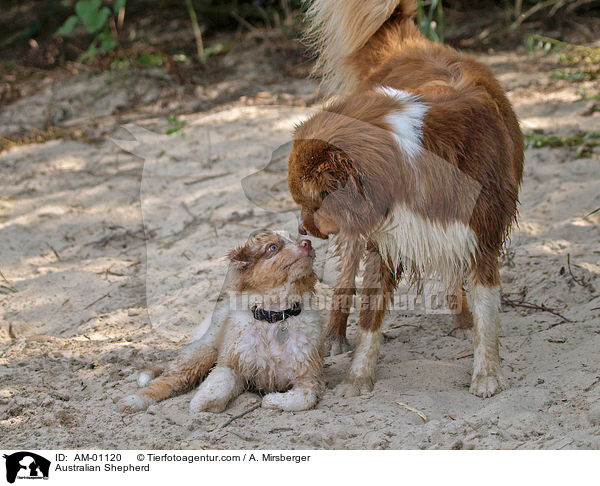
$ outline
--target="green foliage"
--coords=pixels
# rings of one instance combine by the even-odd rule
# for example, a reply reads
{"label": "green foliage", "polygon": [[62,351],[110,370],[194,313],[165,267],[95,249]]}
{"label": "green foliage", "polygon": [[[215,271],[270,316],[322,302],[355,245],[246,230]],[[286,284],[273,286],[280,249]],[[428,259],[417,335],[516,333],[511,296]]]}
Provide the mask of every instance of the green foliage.
{"label": "green foliage", "polygon": [[559,79],[571,81],[575,82],[579,82],[591,80],[595,79],[596,74],[588,71],[568,70],[561,70],[559,69],[554,71],[551,75],[552,79]]}
{"label": "green foliage", "polygon": [[560,60],[565,63],[572,65],[583,65],[584,69],[574,70],[558,70],[554,72],[552,77],[555,79],[565,79],[573,82],[592,80],[596,78],[600,73],[600,48],[593,46],[586,46],[569,43],[545,36],[534,34],[530,34],[526,40],[528,52],[540,51],[546,54],[554,53],[559,56]]}
{"label": "green foliage", "polygon": [[110,21],[113,20],[124,11],[126,4],[126,0],[115,0],[110,4],[111,8],[102,5],[102,0],[79,0],[75,5],[75,15],[71,15],[55,33],[59,36],[69,36],[77,25],[82,24],[88,33],[95,36],[87,50],[82,56],[83,60],[92,58],[99,53],[103,53],[111,51],[117,46],[117,39],[110,27]]}
{"label": "green foliage", "polygon": [[585,89],[578,91],[579,99],[576,101],[600,101],[600,92],[590,93],[588,90]]}
{"label": "green foliage", "polygon": [[137,61],[140,65],[155,67],[164,65],[166,61],[164,54],[160,53],[143,53],[138,56]]}
{"label": "green foliage", "polygon": [[600,146],[600,132],[590,132],[580,131],[575,134],[561,136],[561,135],[546,134],[540,133],[528,134],[524,136],[525,140],[525,148],[558,147],[562,147],[577,148],[576,156],[586,157],[590,155],[593,148]]}
{"label": "green foliage", "polygon": [[[168,118],[167,121],[172,126],[165,131],[166,135],[170,135],[175,133],[181,130],[186,124],[186,123],[187,122],[178,120],[175,118]],[[183,132],[181,135],[184,136]]]}
{"label": "green foliage", "polygon": [[224,43],[219,43],[214,44],[210,46],[205,47],[201,61],[203,62],[212,56],[218,55],[223,53],[228,50],[228,46]]}
{"label": "green foliage", "polygon": [[442,3],[442,0],[418,0],[417,5],[417,18],[418,24],[422,32],[430,39],[436,42],[444,42],[444,15]]}

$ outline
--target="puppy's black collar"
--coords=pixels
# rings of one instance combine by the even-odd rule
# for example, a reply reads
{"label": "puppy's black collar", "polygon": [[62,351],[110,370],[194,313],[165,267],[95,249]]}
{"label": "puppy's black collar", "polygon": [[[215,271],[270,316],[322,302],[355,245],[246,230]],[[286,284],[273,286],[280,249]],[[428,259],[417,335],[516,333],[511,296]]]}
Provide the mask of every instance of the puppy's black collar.
{"label": "puppy's black collar", "polygon": [[251,308],[253,315],[255,319],[260,320],[266,321],[270,323],[275,323],[286,319],[292,316],[296,316],[300,314],[302,310],[301,303],[296,301],[291,307],[282,311],[268,311],[263,308],[260,308],[255,305]]}

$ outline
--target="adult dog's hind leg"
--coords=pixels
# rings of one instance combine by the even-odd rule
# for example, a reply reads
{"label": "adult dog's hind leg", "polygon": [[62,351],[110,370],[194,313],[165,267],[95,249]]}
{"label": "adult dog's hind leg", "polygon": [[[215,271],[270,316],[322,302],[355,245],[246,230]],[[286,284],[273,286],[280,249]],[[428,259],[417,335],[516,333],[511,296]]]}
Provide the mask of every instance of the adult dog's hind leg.
{"label": "adult dog's hind leg", "polygon": [[474,272],[472,284],[468,292],[474,324],[473,332],[474,350],[474,365],[470,392],[481,397],[490,397],[504,388],[505,384],[500,370],[501,362],[499,351],[499,335],[501,330],[500,315],[499,316],[501,296],[497,259],[491,258],[479,263]]}
{"label": "adult dog's hind leg", "polygon": [[126,397],[120,401],[119,405],[122,411],[129,412],[144,410],[151,404],[165,399],[176,394],[189,390],[197,385],[215,363],[217,358],[217,349],[199,340],[189,344],[180,355],[163,374],[151,381],[142,389],[135,394]]}

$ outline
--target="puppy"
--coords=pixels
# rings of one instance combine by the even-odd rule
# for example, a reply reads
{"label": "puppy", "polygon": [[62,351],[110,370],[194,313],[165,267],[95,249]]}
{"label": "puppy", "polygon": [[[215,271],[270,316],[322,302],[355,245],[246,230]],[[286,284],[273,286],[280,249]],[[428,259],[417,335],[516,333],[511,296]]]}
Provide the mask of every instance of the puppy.
{"label": "puppy", "polygon": [[489,69],[447,46],[434,43],[425,38],[414,23],[415,0],[314,0],[308,12],[313,28],[309,35],[319,55],[317,64],[326,85],[338,91],[336,99],[296,129],[289,164],[289,188],[294,199],[301,207],[300,233],[323,238],[335,235],[341,266],[328,328],[332,354],[347,350],[346,329],[350,298],[355,292],[355,277],[362,258],[365,262],[361,308],[359,318],[360,336],[347,377],[337,389],[342,396],[362,394],[373,388],[380,341],[380,327],[393,292],[404,272],[416,283],[432,277],[444,283],[448,296],[457,295],[451,306],[461,327],[474,326],[474,363],[471,392],[482,397],[489,397],[503,388],[499,353],[500,311],[500,280],[497,261],[504,241],[515,218],[523,166],[523,138],[512,107]]}
{"label": "puppy", "polygon": [[231,400],[250,387],[267,393],[262,400],[262,407],[293,411],[311,409],[317,402],[322,385],[324,330],[318,312],[306,308],[302,301],[313,294],[316,280],[313,270],[314,251],[309,240],[295,241],[286,232],[262,231],[252,236],[245,244],[228,252],[230,267],[226,280],[226,288],[230,291],[229,300],[222,301],[208,321],[199,326],[187,347],[165,373],[151,381],[153,372],[144,372],[138,381],[144,388],[120,401],[121,410],[130,412],[146,409],[150,404],[195,387],[208,374],[201,383],[190,405],[191,414],[203,411],[222,412]]}

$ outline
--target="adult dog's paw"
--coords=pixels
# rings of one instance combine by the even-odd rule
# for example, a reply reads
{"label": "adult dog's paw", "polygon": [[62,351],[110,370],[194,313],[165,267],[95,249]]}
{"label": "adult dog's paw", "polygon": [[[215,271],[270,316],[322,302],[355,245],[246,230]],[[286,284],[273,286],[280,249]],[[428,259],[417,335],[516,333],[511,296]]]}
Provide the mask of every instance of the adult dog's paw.
{"label": "adult dog's paw", "polygon": [[350,351],[352,348],[349,343],[345,336],[330,336],[327,340],[327,348],[329,351],[329,356],[335,356]]}
{"label": "adult dog's paw", "polygon": [[336,395],[343,397],[352,397],[366,394],[372,391],[374,386],[374,380],[370,377],[347,377],[344,381],[336,387]]}
{"label": "adult dog's paw", "polygon": [[146,410],[151,404],[155,403],[155,400],[147,396],[134,394],[135,395],[130,395],[120,400],[118,405],[121,411],[125,413],[131,413]]}
{"label": "adult dog's paw", "polygon": [[472,341],[473,337],[473,333],[472,329],[468,328],[458,327],[454,327],[448,334],[453,337],[464,340],[471,341]]}
{"label": "adult dog's paw", "polygon": [[498,373],[496,374],[480,374],[473,377],[470,388],[470,392],[482,398],[488,398],[498,393],[506,387],[505,379]]}

